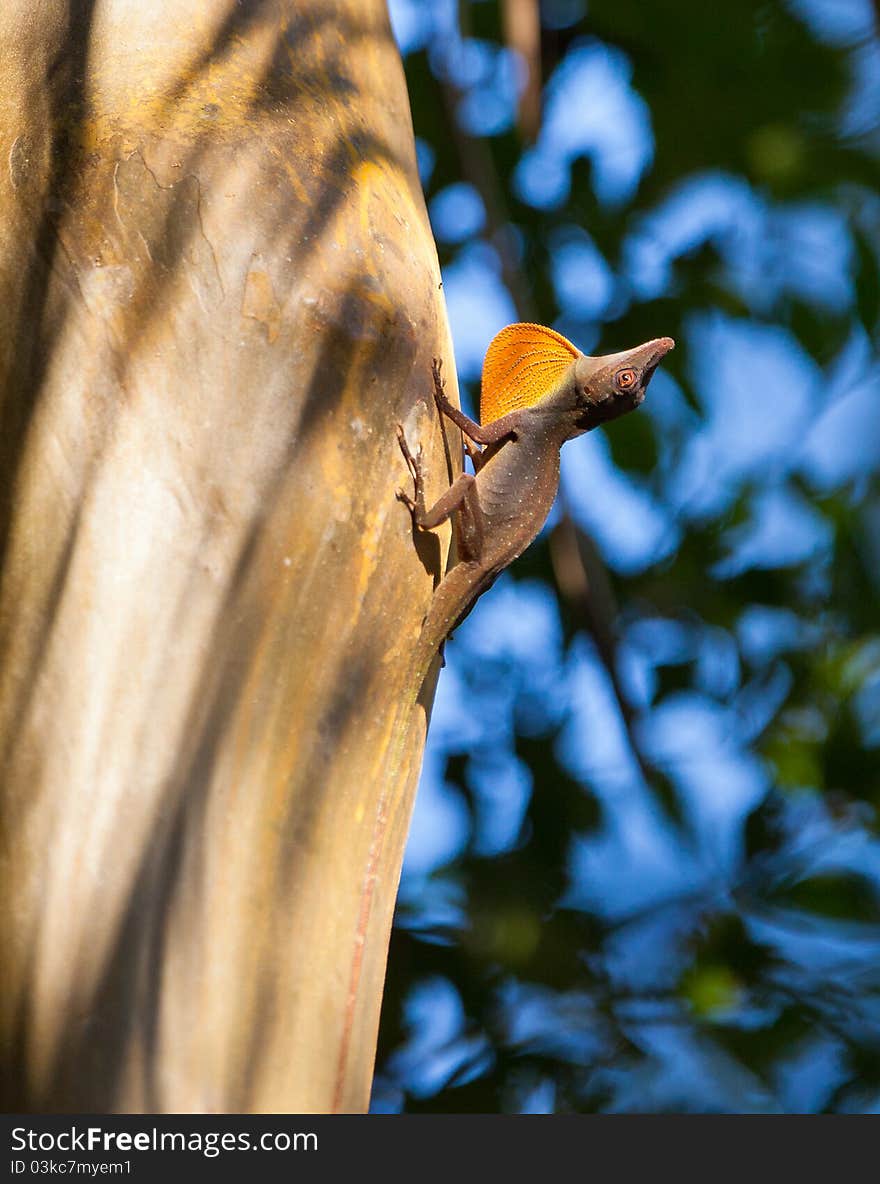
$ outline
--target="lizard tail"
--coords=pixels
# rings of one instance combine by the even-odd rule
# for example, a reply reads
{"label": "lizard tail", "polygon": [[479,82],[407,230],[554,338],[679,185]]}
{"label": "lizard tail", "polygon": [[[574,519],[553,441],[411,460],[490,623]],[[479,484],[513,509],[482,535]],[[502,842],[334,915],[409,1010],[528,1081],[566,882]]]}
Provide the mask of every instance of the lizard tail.
{"label": "lizard tail", "polygon": [[420,687],[441,644],[458,624],[466,617],[480,595],[494,581],[492,576],[480,576],[478,565],[465,562],[460,562],[448,572],[434,593],[416,648],[415,663]]}

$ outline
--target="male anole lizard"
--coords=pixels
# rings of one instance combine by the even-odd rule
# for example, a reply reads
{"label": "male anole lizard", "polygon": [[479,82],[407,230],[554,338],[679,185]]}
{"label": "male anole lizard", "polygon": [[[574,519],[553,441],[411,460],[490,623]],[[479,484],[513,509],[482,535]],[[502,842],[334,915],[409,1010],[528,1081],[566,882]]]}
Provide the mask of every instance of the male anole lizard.
{"label": "male anole lizard", "polygon": [[639,406],[656,367],[675,344],[669,337],[652,340],[631,350],[600,357],[586,356],[557,332],[534,324],[514,324],[499,332],[490,344],[483,366],[479,425],[452,405],[445,397],[438,360],[434,364],[434,396],[438,409],[460,428],[476,474],[461,473],[432,507],[425,507],[421,445],[414,456],[399,425],[398,440],[415,485],[414,498],[399,489],[396,496],[410,509],[415,526],[427,532],[452,517],[458,560],[436,589],[417,645],[416,668],[423,675],[442,642],[499,574],[533,542],[547,518],[559,485],[561,444]]}

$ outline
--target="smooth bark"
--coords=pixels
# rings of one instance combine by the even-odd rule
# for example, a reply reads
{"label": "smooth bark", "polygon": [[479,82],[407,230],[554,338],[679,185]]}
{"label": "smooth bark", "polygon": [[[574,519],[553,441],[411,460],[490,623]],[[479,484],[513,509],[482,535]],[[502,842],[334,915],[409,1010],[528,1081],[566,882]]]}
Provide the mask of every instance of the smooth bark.
{"label": "smooth bark", "polygon": [[449,539],[414,541],[409,516],[393,492],[408,479],[394,432],[398,420],[425,443],[434,497],[448,482],[442,439],[431,396],[431,356],[444,356],[455,389],[437,260],[421,196],[403,73],[382,0],[68,0],[3,0],[0,16],[0,476],[0,669],[2,1041],[5,1110],[362,1111],[368,1101],[389,929],[426,726],[407,662]]}

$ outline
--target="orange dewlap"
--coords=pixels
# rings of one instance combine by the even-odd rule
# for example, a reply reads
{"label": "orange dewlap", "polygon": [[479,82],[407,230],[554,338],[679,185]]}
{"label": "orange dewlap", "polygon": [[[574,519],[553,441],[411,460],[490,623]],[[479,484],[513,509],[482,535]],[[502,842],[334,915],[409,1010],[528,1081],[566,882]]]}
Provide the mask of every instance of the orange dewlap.
{"label": "orange dewlap", "polygon": [[483,364],[480,409],[480,422],[485,425],[514,410],[536,404],[557,388],[565,372],[580,355],[575,346],[559,333],[537,324],[518,323],[509,326],[499,332],[489,345]]}

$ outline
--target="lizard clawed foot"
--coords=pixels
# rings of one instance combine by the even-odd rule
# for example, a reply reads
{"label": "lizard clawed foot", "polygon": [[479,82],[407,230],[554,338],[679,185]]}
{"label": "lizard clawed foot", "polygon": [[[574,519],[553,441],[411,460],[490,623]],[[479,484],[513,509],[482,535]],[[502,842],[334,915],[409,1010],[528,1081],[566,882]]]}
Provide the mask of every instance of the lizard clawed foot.
{"label": "lizard clawed foot", "polygon": [[415,501],[401,488],[398,488],[395,492],[396,498],[405,505],[410,512],[414,514],[417,508]]}
{"label": "lizard clawed foot", "polygon": [[399,445],[403,455],[414,481],[418,484],[421,479],[423,448],[420,443],[415,456],[412,453],[407,442],[404,430],[401,424],[397,424],[396,429]]}
{"label": "lizard clawed foot", "polygon": [[397,423],[396,430],[400,448],[414,482],[415,490],[415,500],[402,489],[396,489],[396,498],[408,507],[412,515],[416,515],[423,504],[423,486],[422,467],[423,449],[421,443],[414,456],[410,449],[402,425]]}
{"label": "lizard clawed foot", "polygon": [[445,385],[441,373],[441,369],[442,363],[440,359],[433,359],[432,364],[432,368],[434,383],[434,388],[433,393],[435,402],[441,412],[445,411],[452,406],[449,401],[445,393]]}

